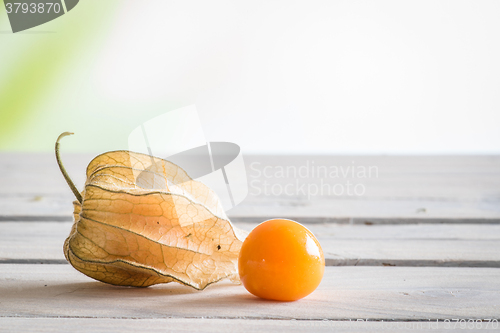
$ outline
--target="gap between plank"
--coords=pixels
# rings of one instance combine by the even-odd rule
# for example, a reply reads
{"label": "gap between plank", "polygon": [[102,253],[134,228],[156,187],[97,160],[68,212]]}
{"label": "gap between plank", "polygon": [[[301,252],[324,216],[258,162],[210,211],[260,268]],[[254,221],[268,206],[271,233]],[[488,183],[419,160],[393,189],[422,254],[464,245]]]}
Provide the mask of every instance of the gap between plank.
{"label": "gap between plank", "polygon": [[[386,322],[390,323],[407,322],[426,322],[435,323],[438,321],[441,325],[446,318],[447,317],[433,318],[427,318],[423,319],[417,318],[401,318],[397,319],[389,318],[363,318],[363,322],[358,318],[301,318],[270,316],[265,317],[257,316],[184,316],[147,317],[117,317],[119,316],[109,317],[83,316],[65,316],[59,315],[29,316],[6,316],[0,315],[0,318],[40,319],[95,319],[100,320],[104,319],[119,320],[144,320],[167,319],[195,319],[218,320],[256,320],[263,321],[267,320],[272,321],[295,321],[314,322],[318,321],[333,322],[349,322],[365,324],[371,322]],[[480,317],[455,315],[454,319],[484,319],[484,316]],[[492,320],[497,318],[491,318]]]}
{"label": "gap between plank", "polygon": [[[429,260],[407,259],[335,259],[325,258],[325,266],[331,267],[342,266],[379,266],[402,267],[445,267],[494,268],[500,268],[500,261],[488,260],[483,261],[477,260],[452,260],[448,261],[444,260]],[[64,259],[0,259],[0,264],[42,264],[51,265],[70,264]]]}
{"label": "gap between plank", "polygon": [[[500,219],[496,218],[408,218],[399,218],[395,217],[381,218],[342,217],[312,217],[282,216],[281,218],[291,219],[306,224],[336,223],[341,224],[376,225],[385,224],[442,224],[446,223],[461,224],[500,224]],[[0,215],[0,222],[72,222],[74,217],[63,215]],[[232,222],[255,222],[264,221],[275,218],[270,216],[240,217],[229,217]]]}

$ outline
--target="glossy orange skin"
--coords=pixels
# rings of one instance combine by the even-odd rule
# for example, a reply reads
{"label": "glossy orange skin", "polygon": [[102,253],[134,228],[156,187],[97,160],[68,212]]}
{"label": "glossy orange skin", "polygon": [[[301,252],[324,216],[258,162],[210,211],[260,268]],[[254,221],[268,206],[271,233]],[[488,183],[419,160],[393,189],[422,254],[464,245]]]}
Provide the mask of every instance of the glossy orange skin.
{"label": "glossy orange skin", "polygon": [[266,299],[282,301],[294,301],[302,298],[313,292],[321,282],[324,272],[325,262],[323,252],[319,243],[315,237],[307,228],[296,222],[284,219],[272,219],[264,222],[257,226],[248,236],[244,242],[240,251],[238,264],[240,279],[247,290],[254,295]]}

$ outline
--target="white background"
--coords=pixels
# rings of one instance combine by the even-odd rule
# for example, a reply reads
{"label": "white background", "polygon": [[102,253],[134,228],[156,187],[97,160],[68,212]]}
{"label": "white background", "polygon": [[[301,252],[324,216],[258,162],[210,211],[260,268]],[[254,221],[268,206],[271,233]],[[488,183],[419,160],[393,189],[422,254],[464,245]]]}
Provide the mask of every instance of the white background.
{"label": "white background", "polygon": [[[46,148],[50,150],[58,133],[67,130],[78,132],[68,151],[126,149],[128,134],[141,123],[170,110],[196,103],[207,140],[236,142],[246,153],[287,154],[499,154],[500,147],[500,1],[332,1],[210,1],[120,0],[106,31],[102,32],[102,43],[96,44],[74,62],[59,90],[60,96],[72,96],[67,102],[56,104],[67,113],[65,117],[55,111],[32,122],[50,134]],[[79,6],[98,6],[99,1],[86,0],[75,8],[76,15]],[[47,104],[46,109],[55,110],[53,105]],[[26,128],[31,133],[38,130]]]}

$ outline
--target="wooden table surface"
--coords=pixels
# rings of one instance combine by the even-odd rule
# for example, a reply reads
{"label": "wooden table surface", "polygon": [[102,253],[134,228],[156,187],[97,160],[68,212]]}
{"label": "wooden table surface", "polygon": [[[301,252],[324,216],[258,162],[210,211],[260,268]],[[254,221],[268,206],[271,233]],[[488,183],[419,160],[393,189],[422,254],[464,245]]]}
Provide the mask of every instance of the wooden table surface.
{"label": "wooden table surface", "polygon": [[[406,329],[446,331],[451,328],[498,330],[500,317],[500,156],[432,156],[426,157],[352,156],[245,156],[250,193],[243,203],[227,212],[235,226],[249,230],[264,220],[275,217],[290,218],[305,224],[318,238],[324,250],[327,265],[322,283],[314,293],[297,302],[276,302],[261,300],[249,294],[242,286],[223,281],[200,292],[175,283],[141,289],[117,287],[97,282],[76,271],[65,260],[61,247],[71,228],[72,194],[60,174],[52,154],[1,153],[0,158],[0,331],[110,331],[114,332],[135,331],[249,332],[256,331],[392,331]],[[83,186],[85,169],[92,155],[63,155],[66,168],[79,187]],[[318,193],[318,189],[347,188],[350,182],[351,190],[357,185],[358,193]],[[373,171],[370,175],[358,173],[369,168]],[[303,174],[292,174],[302,168]]]}

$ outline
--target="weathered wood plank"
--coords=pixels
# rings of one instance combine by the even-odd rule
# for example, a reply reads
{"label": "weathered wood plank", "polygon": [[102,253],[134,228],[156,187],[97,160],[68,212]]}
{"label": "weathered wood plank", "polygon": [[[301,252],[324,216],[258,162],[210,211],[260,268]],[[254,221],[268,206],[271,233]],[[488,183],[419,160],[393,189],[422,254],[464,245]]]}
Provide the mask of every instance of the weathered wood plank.
{"label": "weathered wood plank", "polygon": [[175,283],[148,288],[129,288],[117,287],[93,281],[66,265],[0,265],[0,317],[49,317],[94,318],[205,318],[226,319],[230,318],[296,320],[335,320],[360,318],[374,320],[420,320],[454,318],[474,319],[495,318],[500,317],[500,268],[416,268],[380,267],[327,267],[323,281],[316,291],[306,298],[297,302],[284,303],[261,300],[251,295],[240,285],[235,285],[225,282],[211,286],[202,292]]}
{"label": "weathered wood plank", "polygon": [[[245,155],[248,179],[272,180],[276,183],[288,183],[290,179],[296,178],[313,180],[320,179],[364,179],[379,185],[372,191],[372,195],[385,197],[389,194],[395,196],[409,195],[413,197],[469,197],[499,194],[495,190],[500,180],[500,156],[300,156],[267,156]],[[68,193],[67,186],[61,176],[53,154],[41,153],[0,153],[0,190],[1,194],[22,193],[32,194],[41,193]],[[85,168],[94,155],[88,154],[62,154],[66,168],[77,185],[83,186],[85,178]],[[346,168],[376,166],[379,173],[368,177],[353,177]],[[339,177],[324,174],[319,167],[331,167],[344,168]],[[309,166],[309,174],[305,177],[292,173],[296,169],[299,173],[299,168]],[[292,168],[283,175],[275,175],[281,168]],[[313,168],[318,171],[313,175]]]}
{"label": "weathered wood plank", "polygon": [[358,318],[359,320],[344,321],[308,320],[272,320],[250,319],[172,318],[148,319],[124,319],[114,320],[98,318],[25,318],[5,317],[0,319],[4,328],[0,327],[0,332],[98,332],[105,332],[116,333],[145,331],[150,333],[161,332],[205,332],[209,333],[266,332],[349,332],[357,331],[372,332],[392,332],[406,330],[426,330],[434,332],[449,332],[454,326],[457,330],[462,327],[471,329],[480,329],[484,332],[498,332],[498,322],[465,322],[423,321],[370,321],[366,322],[364,318]]}
{"label": "weathered wood plank", "polygon": [[[303,218],[310,221],[363,222],[367,219],[371,222],[443,222],[447,221],[478,222],[500,222],[500,156],[438,157],[334,156],[245,156],[249,186],[249,195],[243,203],[228,212],[233,219],[242,221],[249,218],[287,217],[296,219]],[[60,174],[52,154],[9,154],[1,153],[0,158],[0,215],[3,220],[15,219],[19,216],[44,217],[51,215],[70,219],[72,195]],[[80,188],[84,182],[84,171],[92,155],[68,155],[64,156],[66,167]],[[340,195],[314,192],[314,187],[323,186],[331,190],[336,184],[347,189],[347,181],[353,186],[360,183],[366,191],[361,195],[349,195],[346,191]],[[347,168],[375,166],[377,172],[365,177],[350,173]],[[343,169],[338,177],[322,173],[321,167]],[[301,167],[310,172],[304,177],[292,171],[300,172]],[[280,169],[289,170],[280,174]]]}
{"label": "weathered wood plank", "polygon": [[[304,223],[318,223],[385,224],[433,223],[500,223],[500,201],[484,202],[465,202],[461,201],[441,202],[432,200],[418,199],[351,200],[341,198],[329,201],[317,199],[303,202],[297,202],[292,199],[287,199],[269,197],[255,199],[249,198],[238,206],[227,212],[232,221],[247,222],[258,220],[262,221],[273,218],[279,217],[299,220]],[[54,196],[40,195],[23,195],[4,197],[0,198],[0,221],[72,221],[72,193],[65,195]],[[425,212],[420,211],[425,208]]]}
{"label": "weathered wood plank", "polygon": [[[500,267],[500,225],[462,225],[458,224],[438,225],[369,225],[313,224],[308,226],[320,241],[327,260],[327,265],[338,266],[370,265],[423,266],[445,266]],[[64,261],[62,245],[71,228],[71,222],[2,222],[0,226],[0,263],[51,263],[50,259]],[[234,223],[237,227],[251,231],[258,223]]]}

